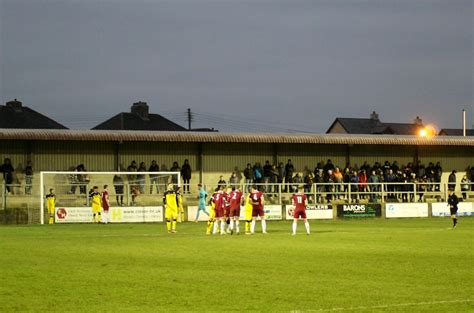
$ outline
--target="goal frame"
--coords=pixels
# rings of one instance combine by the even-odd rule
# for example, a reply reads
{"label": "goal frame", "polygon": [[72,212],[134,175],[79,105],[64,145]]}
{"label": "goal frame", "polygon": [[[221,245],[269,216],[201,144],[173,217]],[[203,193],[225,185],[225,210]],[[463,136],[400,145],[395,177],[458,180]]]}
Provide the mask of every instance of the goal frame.
{"label": "goal frame", "polygon": [[133,171],[135,172],[125,171],[108,171],[104,172],[100,171],[80,171],[82,172],[74,171],[40,171],[40,224],[44,226],[44,221],[45,203],[44,199],[45,195],[44,180],[44,175],[54,174],[61,175],[113,175],[117,174],[124,175],[177,175],[177,186],[181,188],[181,173],[173,171],[141,172]]}

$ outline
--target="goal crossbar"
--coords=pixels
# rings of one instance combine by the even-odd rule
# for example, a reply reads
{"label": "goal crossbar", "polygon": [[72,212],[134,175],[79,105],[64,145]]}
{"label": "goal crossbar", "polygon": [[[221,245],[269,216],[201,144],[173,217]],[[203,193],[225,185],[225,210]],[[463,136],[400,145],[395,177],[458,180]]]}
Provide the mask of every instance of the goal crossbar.
{"label": "goal crossbar", "polygon": [[181,173],[174,171],[159,171],[155,172],[141,171],[83,171],[40,171],[40,218],[41,224],[44,224],[44,202],[45,197],[44,182],[44,176],[53,174],[54,175],[118,175],[156,175],[160,176],[171,175],[177,175],[177,186],[180,187],[181,185]]}

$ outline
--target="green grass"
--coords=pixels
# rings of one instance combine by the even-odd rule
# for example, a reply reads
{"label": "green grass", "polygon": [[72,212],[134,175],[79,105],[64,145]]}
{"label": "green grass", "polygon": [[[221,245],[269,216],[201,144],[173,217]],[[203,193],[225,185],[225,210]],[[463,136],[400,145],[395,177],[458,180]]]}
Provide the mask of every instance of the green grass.
{"label": "green grass", "polygon": [[196,224],[192,223],[178,224],[178,234],[167,235],[164,224],[101,225],[5,226],[0,228],[0,312],[25,311],[74,311],[85,312],[108,311],[150,312],[165,311],[181,312],[186,311],[347,312],[473,312],[474,250],[474,218],[461,218],[458,229],[449,230],[451,221],[447,218],[432,219],[311,221],[312,233],[309,237],[303,234],[304,228],[300,223],[297,237],[290,236],[291,222],[268,222],[268,235],[257,234],[253,236],[204,236],[205,223]]}

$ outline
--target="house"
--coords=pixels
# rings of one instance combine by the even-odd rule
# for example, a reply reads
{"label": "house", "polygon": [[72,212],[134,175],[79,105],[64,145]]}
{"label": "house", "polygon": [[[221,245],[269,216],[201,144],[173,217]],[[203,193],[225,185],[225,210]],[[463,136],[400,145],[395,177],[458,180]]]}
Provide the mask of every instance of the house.
{"label": "house", "polygon": [[[439,136],[463,136],[463,129],[441,129],[439,133]],[[466,136],[474,136],[474,129],[466,129]]]}
{"label": "house", "polygon": [[417,116],[413,123],[385,123],[380,121],[378,114],[375,111],[371,113],[369,118],[336,118],[329,128],[326,133],[349,134],[382,134],[405,135],[417,135],[424,126],[421,119]]}
{"label": "house", "polygon": [[158,114],[150,114],[148,103],[139,101],[133,104],[131,108],[131,112],[129,113],[122,112],[92,128],[94,130],[130,130],[169,131],[185,131],[187,129]]}
{"label": "house", "polygon": [[15,99],[13,101],[9,101],[4,105],[0,106],[0,128],[30,129],[67,129],[67,127],[36,111],[29,108],[30,107],[23,106],[22,102]]}

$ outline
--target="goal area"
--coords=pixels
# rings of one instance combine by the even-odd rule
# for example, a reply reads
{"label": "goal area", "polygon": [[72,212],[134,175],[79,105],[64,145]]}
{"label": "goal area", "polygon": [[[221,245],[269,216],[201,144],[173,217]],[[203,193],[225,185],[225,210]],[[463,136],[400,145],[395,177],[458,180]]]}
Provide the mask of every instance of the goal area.
{"label": "goal area", "polygon": [[[143,208],[142,212],[149,212],[148,208],[157,208],[162,206],[162,196],[170,182],[177,188],[181,187],[181,176],[179,172],[142,172],[116,171],[108,172],[86,171],[41,171],[40,176],[40,223],[44,224],[48,209],[46,197],[52,190],[56,197],[56,206],[55,219],[60,222],[88,222],[90,207],[89,193],[96,186],[101,194],[107,185],[110,206],[119,217],[115,222],[127,222],[154,221],[148,220],[144,213],[143,217],[132,217],[124,216],[123,212],[130,213],[124,208]],[[67,218],[63,217],[68,210],[72,213]]]}

